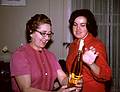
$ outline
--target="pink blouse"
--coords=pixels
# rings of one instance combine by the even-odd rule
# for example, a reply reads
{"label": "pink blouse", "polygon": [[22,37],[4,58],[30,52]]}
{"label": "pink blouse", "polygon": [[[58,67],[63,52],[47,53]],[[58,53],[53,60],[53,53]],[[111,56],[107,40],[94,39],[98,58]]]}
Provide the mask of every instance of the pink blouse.
{"label": "pink blouse", "polygon": [[34,89],[35,88],[43,90],[52,90],[54,81],[57,77],[57,70],[61,68],[58,62],[58,61],[53,53],[49,52],[47,49],[43,49],[43,51],[39,52],[35,50],[28,44],[26,45],[25,45],[17,49],[13,54],[11,58],[10,65],[11,74],[12,78],[12,87],[14,92],[20,92],[18,87],[15,81],[14,75],[15,76],[19,76],[28,74],[31,75],[31,85]]}

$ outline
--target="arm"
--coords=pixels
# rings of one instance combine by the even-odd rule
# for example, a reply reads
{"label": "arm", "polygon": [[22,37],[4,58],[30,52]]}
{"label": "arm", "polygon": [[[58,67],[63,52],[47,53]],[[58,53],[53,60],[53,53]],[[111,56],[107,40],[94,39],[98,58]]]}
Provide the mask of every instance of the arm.
{"label": "arm", "polygon": [[21,91],[22,92],[51,92],[49,91],[44,91],[39,89],[33,88],[31,86],[31,79],[30,75],[23,75],[19,76],[15,76],[15,78],[19,87]]}
{"label": "arm", "polygon": [[92,64],[89,65],[89,66],[92,71],[97,75],[99,75],[100,71],[100,67],[94,63]]}
{"label": "arm", "polygon": [[96,79],[97,79],[101,81],[105,81],[110,79],[111,78],[110,75],[111,77],[111,72],[110,68],[107,63],[107,59],[106,52],[102,44],[97,45],[94,49],[94,47],[90,47],[89,49],[86,49],[84,54],[83,55],[83,62],[87,64],[90,68],[92,72],[92,73]]}
{"label": "arm", "polygon": [[99,53],[99,55],[95,62],[98,67],[99,65],[100,70],[99,75],[95,75],[96,78],[101,80],[102,78],[102,81],[106,81],[111,79],[112,72],[110,67],[108,63],[107,54],[105,47],[103,44],[98,44],[100,45],[96,45],[96,49]]}
{"label": "arm", "polygon": [[57,71],[58,77],[58,79],[61,85],[66,85],[68,81],[67,82],[67,77],[65,73],[64,73],[62,69],[58,69]]}
{"label": "arm", "polygon": [[97,56],[98,58],[99,53],[95,51],[97,50],[91,46],[88,50],[88,48],[85,48],[85,53],[83,55],[83,62],[87,64],[93,72],[94,73],[97,75],[99,75],[100,71],[100,67],[95,63]]}

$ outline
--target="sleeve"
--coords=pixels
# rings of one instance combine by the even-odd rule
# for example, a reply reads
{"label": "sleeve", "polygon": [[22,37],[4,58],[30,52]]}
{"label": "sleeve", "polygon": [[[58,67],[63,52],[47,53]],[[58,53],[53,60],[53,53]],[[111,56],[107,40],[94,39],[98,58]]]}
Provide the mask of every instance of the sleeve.
{"label": "sleeve", "polygon": [[10,65],[11,76],[16,76],[20,75],[29,74],[30,72],[30,68],[28,60],[26,58],[24,53],[22,52],[15,52],[12,56],[11,58]]}
{"label": "sleeve", "polygon": [[53,62],[54,60],[54,67],[57,69],[55,70],[62,69],[58,61],[57,57],[53,54],[53,60],[54,58]]}
{"label": "sleeve", "polygon": [[106,50],[104,45],[103,44],[102,42],[101,44],[97,44],[95,47],[99,53],[99,55],[97,59],[96,58],[96,63],[100,68],[100,74],[98,75],[96,75],[93,73],[94,74],[96,79],[100,81],[104,81],[112,79],[111,78],[111,69],[109,65],[108,66],[108,62]]}

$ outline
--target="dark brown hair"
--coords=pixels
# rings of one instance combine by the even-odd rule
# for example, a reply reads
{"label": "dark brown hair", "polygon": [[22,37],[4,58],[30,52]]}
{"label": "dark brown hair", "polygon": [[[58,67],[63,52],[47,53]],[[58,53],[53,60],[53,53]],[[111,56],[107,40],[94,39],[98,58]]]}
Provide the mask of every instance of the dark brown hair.
{"label": "dark brown hair", "polygon": [[[73,11],[70,17],[69,22],[69,27],[72,34],[73,34],[72,30],[73,32],[73,27],[74,21],[77,17],[82,16],[84,16],[87,20],[87,28],[89,33],[90,33],[95,37],[98,35],[97,30],[98,30],[98,26],[97,26],[95,18],[91,11],[87,9],[79,9],[81,10],[77,10]],[[74,36],[73,35],[73,37],[74,37]]]}

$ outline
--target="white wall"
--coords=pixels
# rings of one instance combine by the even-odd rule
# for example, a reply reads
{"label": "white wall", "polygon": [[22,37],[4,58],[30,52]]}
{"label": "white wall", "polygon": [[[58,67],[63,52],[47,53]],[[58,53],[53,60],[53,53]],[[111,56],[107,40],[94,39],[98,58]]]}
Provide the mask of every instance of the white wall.
{"label": "white wall", "polygon": [[63,46],[63,42],[65,42],[69,40],[67,36],[68,35],[69,37],[68,30],[68,23],[67,25],[68,19],[67,21],[69,13],[68,10],[70,10],[70,6],[68,5],[70,1],[71,0],[27,0],[26,2],[26,6],[0,6],[0,49],[5,45],[7,45],[10,50],[10,51],[14,51],[15,49],[21,45],[21,43],[25,43],[26,42],[25,37],[25,26],[28,19],[32,16],[37,13],[43,13],[47,15],[51,18],[53,25],[53,30],[55,34],[53,38],[54,42],[53,43],[50,47],[49,49],[56,54],[57,57],[61,59],[62,58],[66,59],[66,50]]}

